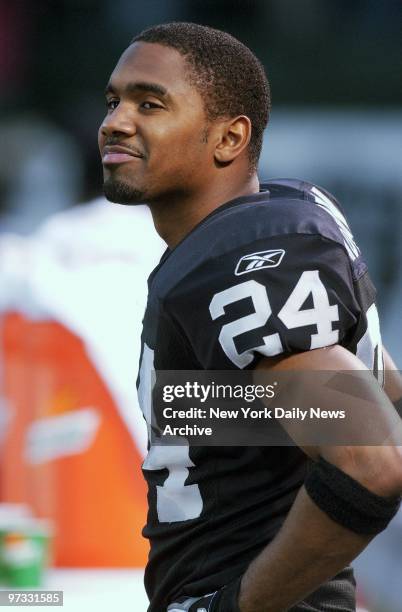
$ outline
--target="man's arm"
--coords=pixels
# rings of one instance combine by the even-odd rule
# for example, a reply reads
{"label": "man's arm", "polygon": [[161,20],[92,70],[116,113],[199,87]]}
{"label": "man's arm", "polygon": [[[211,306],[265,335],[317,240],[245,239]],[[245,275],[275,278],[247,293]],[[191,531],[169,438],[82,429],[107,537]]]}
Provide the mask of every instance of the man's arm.
{"label": "man's arm", "polygon": [[[239,600],[240,612],[275,612],[284,611],[318,588],[321,584],[335,575],[356,557],[372,539],[373,535],[355,532],[332,519],[314,502],[303,485],[280,531],[274,539],[250,565],[242,578]],[[320,457],[356,482],[380,502],[389,503],[402,493],[402,455],[395,436],[391,433],[385,446],[311,447],[305,449],[311,457]],[[362,370],[365,366],[353,355],[338,345],[293,355],[274,361],[266,358],[258,365],[258,369],[311,371],[322,370]],[[392,408],[385,396],[378,408],[379,423],[387,428],[388,412]]]}

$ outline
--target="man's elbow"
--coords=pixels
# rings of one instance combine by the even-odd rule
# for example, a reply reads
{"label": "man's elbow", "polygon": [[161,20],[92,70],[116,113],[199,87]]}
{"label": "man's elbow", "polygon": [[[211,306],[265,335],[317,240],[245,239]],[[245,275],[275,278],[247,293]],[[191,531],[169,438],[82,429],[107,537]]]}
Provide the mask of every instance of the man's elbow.
{"label": "man's elbow", "polygon": [[329,462],[333,464],[373,493],[381,497],[402,496],[402,447],[393,445],[387,446],[383,446],[375,446],[365,447],[361,446],[349,447],[333,447],[321,449],[321,455]]}

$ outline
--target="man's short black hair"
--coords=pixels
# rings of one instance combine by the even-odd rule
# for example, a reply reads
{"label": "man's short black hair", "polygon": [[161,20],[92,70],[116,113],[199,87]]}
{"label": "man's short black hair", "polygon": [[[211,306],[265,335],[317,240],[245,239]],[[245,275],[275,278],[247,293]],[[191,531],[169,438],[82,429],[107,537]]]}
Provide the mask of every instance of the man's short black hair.
{"label": "man's short black hair", "polygon": [[249,156],[252,169],[256,168],[261,150],[264,130],[268,122],[270,107],[270,88],[263,66],[249,48],[228,33],[199,24],[182,22],[172,22],[151,27],[143,31],[133,39],[132,43],[140,41],[164,45],[177,50],[188,62],[190,68],[189,79],[197,87],[204,101],[207,119],[212,120],[222,117],[233,117],[244,114],[251,120],[252,132],[249,147]]}

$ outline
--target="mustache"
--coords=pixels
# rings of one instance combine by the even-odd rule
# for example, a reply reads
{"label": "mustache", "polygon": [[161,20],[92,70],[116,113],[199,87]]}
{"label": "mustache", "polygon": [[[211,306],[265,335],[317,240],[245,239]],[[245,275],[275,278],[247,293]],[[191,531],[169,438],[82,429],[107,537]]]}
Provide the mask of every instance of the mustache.
{"label": "mustache", "polygon": [[120,146],[132,151],[134,155],[141,156],[145,158],[147,157],[145,151],[141,148],[132,145],[120,140],[118,137],[110,137],[106,138],[103,144],[103,147],[110,146]]}

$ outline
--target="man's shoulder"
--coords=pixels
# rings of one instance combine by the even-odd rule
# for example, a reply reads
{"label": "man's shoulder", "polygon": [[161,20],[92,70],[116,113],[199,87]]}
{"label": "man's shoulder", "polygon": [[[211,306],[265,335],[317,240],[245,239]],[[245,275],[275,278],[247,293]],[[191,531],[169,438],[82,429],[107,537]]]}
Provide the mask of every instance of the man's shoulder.
{"label": "man's shoulder", "polygon": [[262,240],[269,242],[278,237],[316,236],[338,243],[348,251],[349,247],[358,256],[358,248],[348,243],[354,241],[344,213],[338,201],[327,191],[311,183],[295,179],[273,179],[262,184],[260,193],[236,199],[218,208],[188,235],[176,251],[179,258],[184,251],[210,258],[216,257]]}
{"label": "man's shoulder", "polygon": [[169,255],[156,274],[154,288],[163,290],[158,295],[167,293],[186,279],[193,279],[208,270],[208,274],[215,272],[223,273],[227,267],[237,276],[252,269],[248,266],[264,269],[279,265],[284,249],[295,257],[308,258],[309,254],[304,247],[306,239],[315,242],[324,251],[327,243],[332,243],[349,256],[352,261],[359,258],[360,254],[343,212],[335,198],[326,191],[310,183],[294,179],[274,179],[263,184],[260,193],[234,200],[218,208],[201,222]]}
{"label": "man's shoulder", "polygon": [[302,180],[301,179],[272,179],[261,184],[260,193],[236,200],[219,208],[194,232],[193,240],[205,239],[212,234],[218,234],[222,239],[219,243],[223,249],[230,249],[233,243],[240,244],[249,243],[257,239],[289,235],[317,235],[336,242],[344,243],[342,230],[349,226],[345,214],[336,198],[326,190],[314,184]]}

